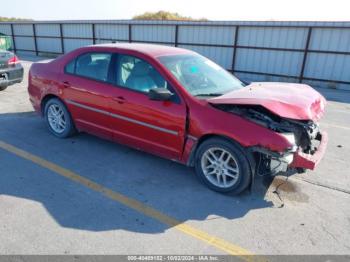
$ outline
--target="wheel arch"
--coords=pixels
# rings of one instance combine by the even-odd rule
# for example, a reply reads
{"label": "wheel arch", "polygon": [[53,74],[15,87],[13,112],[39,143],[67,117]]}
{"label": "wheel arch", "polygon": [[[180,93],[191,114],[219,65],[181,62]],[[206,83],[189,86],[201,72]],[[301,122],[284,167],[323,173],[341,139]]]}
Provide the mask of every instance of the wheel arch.
{"label": "wheel arch", "polygon": [[44,113],[46,103],[47,103],[50,99],[55,98],[59,100],[65,105],[64,101],[58,96],[54,94],[46,94],[42,99],[40,104],[40,108],[42,116],[44,116],[45,111]]}
{"label": "wheel arch", "polygon": [[247,159],[249,163],[251,170],[253,178],[254,178],[256,165],[255,157],[254,157],[253,153],[241,144],[235,140],[231,138],[224,135],[218,134],[205,134],[199,138],[198,139],[195,144],[192,148],[187,163],[187,165],[193,167],[194,165],[195,157],[198,149],[203,142],[209,140],[207,139],[218,138],[223,139],[235,145],[240,149]]}
{"label": "wheel arch", "polygon": [[65,119],[69,122],[69,126],[68,133],[66,131],[66,134],[62,136],[59,136],[53,132],[54,134],[55,135],[61,138],[64,138],[69,137],[80,131],[76,128],[76,127],[73,119],[65,101],[58,96],[54,94],[50,93],[51,94],[46,94],[42,99],[40,105],[40,110],[42,115],[45,119],[47,122],[47,119],[45,115],[45,109],[47,105],[48,102],[53,99],[57,100],[57,102],[60,102],[64,108],[64,112],[65,110],[68,115],[68,118]]}
{"label": "wheel arch", "polygon": [[212,133],[208,133],[210,134],[205,134],[198,138],[192,148],[187,163],[188,166],[194,166],[194,161],[196,153],[200,145],[205,141],[209,139],[216,138],[218,138],[226,140],[235,144],[237,144],[241,147],[244,147],[241,145],[236,141],[224,135]]}

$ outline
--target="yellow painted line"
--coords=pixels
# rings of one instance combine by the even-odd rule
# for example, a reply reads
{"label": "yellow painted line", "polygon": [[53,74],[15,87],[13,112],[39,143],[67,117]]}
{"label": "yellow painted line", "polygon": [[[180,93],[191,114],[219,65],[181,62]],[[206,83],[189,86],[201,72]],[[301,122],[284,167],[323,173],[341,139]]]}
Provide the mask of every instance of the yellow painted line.
{"label": "yellow painted line", "polygon": [[217,237],[211,235],[203,231],[186,224],[158,211],[157,210],[138,201],[122,194],[111,190],[69,170],[30,153],[0,140],[0,148],[32,162],[49,170],[100,193],[111,199],[124,205],[169,226],[219,249],[231,255],[237,256],[246,261],[263,261],[261,257],[254,256],[251,252],[237,245],[235,245]]}
{"label": "yellow painted line", "polygon": [[325,123],[321,123],[321,127],[323,124],[325,126],[337,128],[343,129],[350,130],[350,127],[340,125],[332,124]]}

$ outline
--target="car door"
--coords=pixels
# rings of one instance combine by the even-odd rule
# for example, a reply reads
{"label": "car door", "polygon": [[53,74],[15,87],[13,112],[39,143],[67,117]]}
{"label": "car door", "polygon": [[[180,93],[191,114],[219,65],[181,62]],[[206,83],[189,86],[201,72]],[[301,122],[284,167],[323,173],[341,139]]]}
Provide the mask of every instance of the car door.
{"label": "car door", "polygon": [[[115,65],[114,73],[116,74],[116,87],[112,99],[110,100],[111,124],[114,134],[114,139],[152,153],[172,159],[179,160],[182,153],[184,140],[186,120],[186,106],[169,84],[157,70],[149,63],[144,60],[134,56],[120,54]],[[174,94],[171,100],[167,101],[158,101],[150,100],[148,96],[148,89],[157,87],[164,87],[170,89]]]}
{"label": "car door", "polygon": [[61,78],[63,89],[63,97],[71,113],[77,128],[99,136],[111,139],[112,137],[112,133],[108,123],[109,97],[110,90],[114,88],[109,79],[109,68],[112,58],[112,54],[107,52],[88,52],[80,55],[68,63],[65,67],[64,73]]}

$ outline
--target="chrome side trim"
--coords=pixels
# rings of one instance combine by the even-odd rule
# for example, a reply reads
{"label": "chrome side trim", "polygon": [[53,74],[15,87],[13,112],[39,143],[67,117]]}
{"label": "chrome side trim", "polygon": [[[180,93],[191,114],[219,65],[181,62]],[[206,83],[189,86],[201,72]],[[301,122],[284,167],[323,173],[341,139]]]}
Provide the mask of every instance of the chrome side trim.
{"label": "chrome side trim", "polygon": [[157,126],[147,123],[137,120],[127,117],[117,114],[108,112],[103,110],[97,109],[96,108],[81,104],[72,100],[68,99],[64,100],[67,104],[71,104],[76,106],[82,108],[95,112],[110,116],[115,118],[120,119],[133,123],[147,127],[160,131],[174,135],[178,135],[178,132]]}
{"label": "chrome side trim", "polygon": [[199,139],[191,135],[187,135],[187,139],[188,138],[192,140],[196,141]]}
{"label": "chrome side trim", "polygon": [[75,106],[79,107],[92,111],[103,114],[108,115],[110,115],[110,113],[106,111],[97,109],[92,107],[81,104],[69,99],[66,99],[65,102],[69,104],[75,105]]}

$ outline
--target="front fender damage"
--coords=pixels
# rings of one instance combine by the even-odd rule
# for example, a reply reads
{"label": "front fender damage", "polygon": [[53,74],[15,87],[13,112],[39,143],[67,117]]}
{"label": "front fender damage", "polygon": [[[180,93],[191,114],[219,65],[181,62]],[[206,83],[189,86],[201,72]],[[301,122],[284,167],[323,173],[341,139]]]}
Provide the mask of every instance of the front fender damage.
{"label": "front fender damage", "polygon": [[256,163],[256,174],[261,175],[272,175],[272,176],[293,170],[301,173],[307,169],[313,170],[323,157],[327,143],[327,134],[320,131],[318,123],[311,120],[300,120],[284,118],[279,116],[260,106],[242,105],[216,105],[215,107],[222,110],[239,116],[275,132],[276,134],[291,138],[292,147],[286,149],[281,152],[273,151],[261,145],[249,147],[248,150],[254,155]]}
{"label": "front fender damage", "polygon": [[260,176],[269,175],[273,176],[278,174],[282,172],[288,172],[289,166],[293,161],[294,157],[294,151],[288,151],[281,153],[272,151],[268,149],[261,147],[255,146],[248,149],[252,154],[256,156],[256,173]]}

